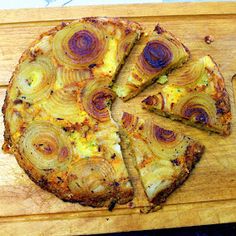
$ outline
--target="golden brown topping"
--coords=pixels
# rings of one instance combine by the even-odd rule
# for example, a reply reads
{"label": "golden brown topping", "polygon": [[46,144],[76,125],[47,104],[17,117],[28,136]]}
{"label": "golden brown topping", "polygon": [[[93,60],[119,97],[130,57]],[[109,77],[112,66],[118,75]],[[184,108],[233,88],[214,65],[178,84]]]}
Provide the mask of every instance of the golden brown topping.
{"label": "golden brown topping", "polygon": [[34,61],[30,62],[29,60],[25,60],[20,66],[19,71],[15,80],[16,87],[19,89],[20,94],[18,99],[32,103],[37,102],[44,98],[48,97],[51,89],[54,84],[55,80],[55,69],[49,57],[42,56],[38,56]]}
{"label": "golden brown topping", "polygon": [[101,25],[96,26],[88,22],[74,22],[57,32],[54,38],[53,43],[53,52],[59,64],[63,65],[72,69],[84,68],[88,68],[89,65],[102,63],[103,56],[107,46],[107,40],[105,36],[104,30]]}
{"label": "golden brown topping", "polygon": [[133,115],[126,112],[124,112],[122,118],[122,124],[125,129],[129,132],[132,132],[138,128],[138,126],[139,118]]}
{"label": "golden brown topping", "polygon": [[106,193],[111,192],[114,180],[115,173],[113,168],[107,160],[100,157],[89,157],[91,158],[82,159],[75,163],[73,165],[72,169],[68,172],[69,180],[69,187],[73,194],[79,194],[80,192],[95,193],[97,194],[102,193]]}
{"label": "golden brown topping", "polygon": [[81,92],[81,98],[85,111],[94,118],[102,122],[106,121],[110,119],[109,106],[109,102],[110,102],[115,99],[115,94],[112,90],[108,88],[107,83],[105,80],[98,80],[94,81],[95,80],[88,82]]}
{"label": "golden brown topping", "polygon": [[189,119],[202,124],[206,124],[210,125],[215,124],[216,120],[216,109],[215,102],[209,95],[202,93],[191,93],[182,98],[174,107],[174,112],[182,117],[186,118],[184,119]]}
{"label": "golden brown topping", "polygon": [[22,137],[21,137],[19,145],[20,149],[20,153],[26,162],[30,162],[36,168],[41,172],[50,169],[55,170],[59,169],[62,170],[66,168],[66,164],[71,160],[72,154],[72,149],[70,144],[68,140],[63,131],[54,125],[48,122],[42,121],[37,121],[30,124],[26,129]]}

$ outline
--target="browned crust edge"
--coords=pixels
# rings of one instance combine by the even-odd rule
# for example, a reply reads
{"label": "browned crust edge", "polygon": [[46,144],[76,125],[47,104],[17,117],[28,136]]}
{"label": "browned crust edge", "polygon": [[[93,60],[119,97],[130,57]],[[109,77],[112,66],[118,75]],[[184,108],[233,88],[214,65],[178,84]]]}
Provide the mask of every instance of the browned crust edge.
{"label": "browned crust edge", "polygon": [[[23,163],[21,163],[21,155],[17,152],[17,148],[12,142],[9,123],[6,119],[6,110],[9,103],[9,96],[8,92],[11,88],[13,80],[16,74],[19,69],[19,64],[24,61],[28,54],[31,47],[32,47],[45,36],[53,35],[57,32],[62,29],[71,23],[66,23],[62,22],[62,23],[58,25],[46,32],[44,32],[37,37],[22,54],[20,58],[10,79],[8,87],[6,93],[2,109],[4,126],[5,126],[4,137],[4,143],[1,149],[6,153],[14,154],[18,163],[32,181],[40,187],[45,190],[55,195],[62,200],[68,202],[76,202],[82,204],[80,205],[95,207],[109,206],[109,209],[113,209],[116,203],[123,204],[127,203],[133,199],[134,191],[132,187],[128,188],[121,188],[123,187],[116,188],[114,192],[110,195],[105,196],[100,196],[88,197],[88,195],[81,195],[75,199],[66,196],[62,196],[60,192],[50,186],[44,179],[38,180],[35,179],[30,172],[25,169]],[[139,39],[140,34],[142,34],[142,28],[139,23],[126,20],[119,18],[112,18],[102,17],[104,18],[96,17],[89,17],[85,18],[70,22],[91,22],[95,23],[99,21],[101,23],[111,23],[116,25],[119,27],[123,26],[128,28],[138,34],[136,41]]]}
{"label": "browned crust edge", "polygon": [[77,195],[73,195],[69,189],[66,181],[61,185],[54,182],[50,182],[41,176],[36,173],[35,176],[37,176],[36,178],[34,177],[35,169],[33,168],[30,169],[25,167],[25,164],[21,156],[18,152],[13,152],[19,165],[33,182],[44,190],[46,190],[65,202],[78,203],[84,206],[99,207],[104,207],[102,206],[110,207],[111,203],[113,203],[114,207],[116,203],[120,204],[124,204],[132,200],[134,195],[134,191],[132,186],[126,188],[119,185],[117,186],[113,186],[109,194],[105,193],[96,194],[94,193],[89,195],[85,192]]}
{"label": "browned crust edge", "polygon": [[[224,125],[222,130],[219,130],[213,127],[206,126],[202,125],[199,123],[191,123],[191,125],[189,120],[179,116],[166,112],[144,104],[145,103],[142,103],[142,107],[147,110],[156,114],[164,117],[169,118],[172,120],[177,121],[189,126],[193,127],[210,132],[218,133],[219,134],[223,136],[227,136],[230,135],[231,131],[231,124],[230,122]],[[228,113],[231,115],[231,112]],[[228,101],[229,103],[229,100]]]}

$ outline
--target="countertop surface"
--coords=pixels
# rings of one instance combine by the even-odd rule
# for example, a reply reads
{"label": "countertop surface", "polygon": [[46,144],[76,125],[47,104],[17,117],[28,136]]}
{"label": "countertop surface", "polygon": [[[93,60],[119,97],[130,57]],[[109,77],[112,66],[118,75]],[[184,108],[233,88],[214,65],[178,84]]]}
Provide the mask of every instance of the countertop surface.
{"label": "countertop surface", "polygon": [[[0,3],[0,9],[9,9],[28,8],[32,8],[53,7],[61,7],[70,6],[91,5],[98,5],[119,4],[133,4],[138,3],[136,4],[145,3],[150,3],[171,2],[214,2],[217,0],[140,0],[102,0],[104,1],[92,0],[89,1],[85,0],[26,0],[22,1],[16,0],[1,0]],[[217,1],[228,2],[232,2],[232,0],[219,0]]]}

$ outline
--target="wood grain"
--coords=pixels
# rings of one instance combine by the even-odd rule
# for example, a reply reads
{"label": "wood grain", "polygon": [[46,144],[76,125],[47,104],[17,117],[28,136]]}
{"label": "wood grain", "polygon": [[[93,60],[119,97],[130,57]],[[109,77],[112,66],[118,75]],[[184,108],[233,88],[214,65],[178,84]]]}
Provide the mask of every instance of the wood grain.
{"label": "wood grain", "polygon": [[[210,54],[218,63],[225,78],[227,89],[230,95],[233,116],[232,129],[232,134],[227,138],[214,134],[210,135],[206,132],[177,123],[147,112],[141,109],[139,103],[146,95],[155,90],[155,86],[146,90],[139,96],[126,103],[118,99],[114,103],[112,112],[115,119],[119,119],[123,111],[129,111],[146,118],[151,118],[165,127],[180,131],[197,139],[206,146],[206,151],[202,159],[184,185],[172,194],[169,198],[163,209],[157,212],[148,214],[140,214],[140,209],[148,204],[138,177],[131,160],[126,160],[135,190],[134,208],[130,209],[127,205],[117,206],[113,212],[109,212],[106,208],[96,209],[81,206],[77,204],[65,203],[33,184],[18,166],[14,157],[0,153],[0,235],[22,234],[26,235],[53,234],[88,234],[173,227],[230,222],[236,222],[236,115],[234,95],[236,91],[236,82],[230,80],[236,72],[236,49],[235,45],[236,37],[236,3],[182,3],[180,4],[158,4],[106,6],[97,6],[69,8],[32,9],[22,10],[0,11],[0,106],[2,106],[5,94],[5,89],[20,55],[37,36],[63,20],[68,21],[83,16],[99,16],[103,15],[127,17],[142,23],[147,32],[152,30],[157,22],[158,22],[177,36],[189,47],[194,57]],[[123,80],[132,64],[132,60],[138,53],[143,43],[142,39],[134,49],[118,77],[118,82]],[[205,35],[212,35],[216,41],[209,45],[204,42]],[[1,114],[0,131],[2,134],[4,129]],[[0,136],[0,145],[4,137]]]}

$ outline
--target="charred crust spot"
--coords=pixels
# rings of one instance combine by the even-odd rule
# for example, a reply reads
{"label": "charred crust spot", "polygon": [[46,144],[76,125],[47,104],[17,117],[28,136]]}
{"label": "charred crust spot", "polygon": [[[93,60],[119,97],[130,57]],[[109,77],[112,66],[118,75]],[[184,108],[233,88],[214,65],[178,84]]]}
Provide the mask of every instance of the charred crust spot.
{"label": "charred crust spot", "polygon": [[113,199],[110,203],[108,207],[108,210],[111,211],[113,210],[116,204],[116,200]]}
{"label": "charred crust spot", "polygon": [[58,176],[57,175],[58,183],[63,183],[64,182],[62,178]]}
{"label": "charred crust spot", "polygon": [[65,22],[61,22],[61,26],[64,28],[66,25],[67,27],[67,23]]}
{"label": "charred crust spot", "polygon": [[115,181],[114,184],[115,187],[118,187],[120,184],[119,183]]}
{"label": "charred crust spot", "polygon": [[62,127],[62,128],[66,133],[68,130],[68,128],[66,127]]}
{"label": "charred crust spot", "polygon": [[193,144],[188,146],[185,153],[186,160],[187,164],[192,164],[194,162],[198,162],[201,157],[203,153],[205,148],[204,146],[199,144],[200,143],[193,143]]}
{"label": "charred crust spot", "polygon": [[157,34],[161,34],[165,32],[165,30],[158,24],[157,24],[154,30],[155,32],[156,30]]}
{"label": "charred crust spot", "polygon": [[98,145],[98,152],[101,152],[101,147],[102,146]]}
{"label": "charred crust spot", "polygon": [[116,156],[115,152],[111,157],[111,159],[113,159],[114,160]]}
{"label": "charred crust spot", "polygon": [[126,28],[128,29],[125,29],[125,33],[127,36],[130,32],[131,33],[132,30],[130,28]]}
{"label": "charred crust spot", "polygon": [[95,62],[94,64],[91,64],[87,67],[90,69],[95,68],[93,67],[97,67],[96,66]]}
{"label": "charred crust spot", "polygon": [[228,96],[226,95],[227,96],[222,96],[221,98],[217,100],[215,104],[217,109],[217,114],[225,114],[230,111],[229,100]]}
{"label": "charred crust spot", "polygon": [[13,103],[16,105],[21,104],[24,102],[20,99],[16,99],[16,101],[15,99]]}
{"label": "charred crust spot", "polygon": [[186,47],[183,43],[182,45],[187,53],[190,54],[190,49],[189,51],[188,47]]}
{"label": "charred crust spot", "polygon": [[144,128],[143,124],[139,126],[139,130],[143,130]]}
{"label": "charred crust spot", "polygon": [[175,166],[179,166],[180,164],[179,160],[178,159],[177,157],[176,159],[172,160],[171,159],[171,163]]}
{"label": "charred crust spot", "polygon": [[43,187],[43,188],[47,187],[48,183],[48,182],[43,176],[38,182],[39,186]]}

